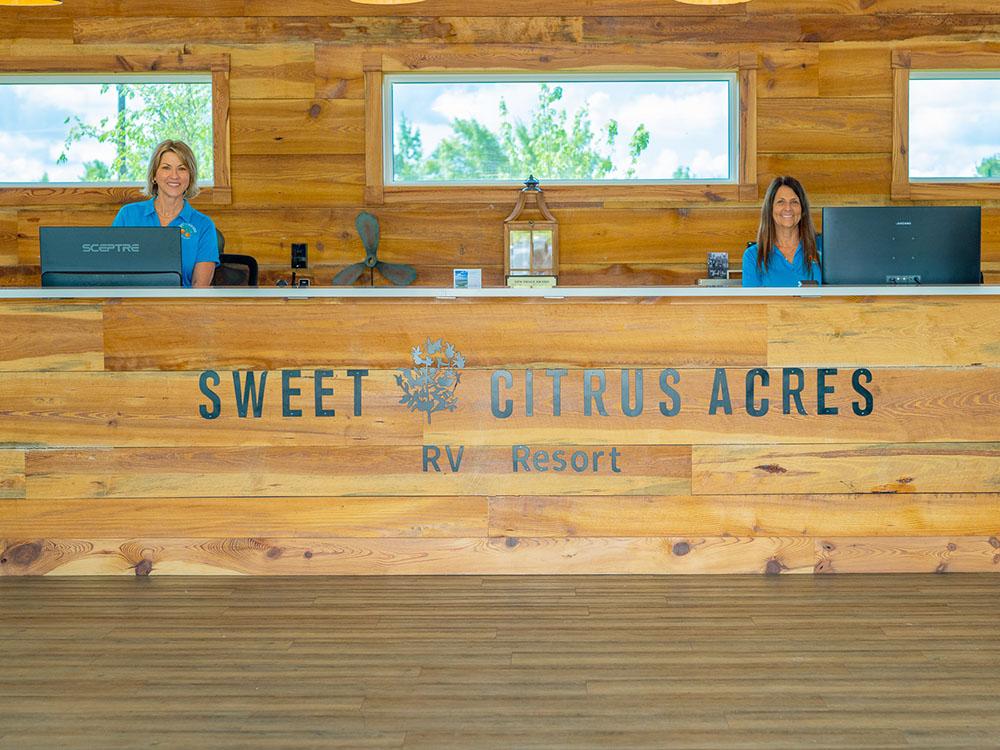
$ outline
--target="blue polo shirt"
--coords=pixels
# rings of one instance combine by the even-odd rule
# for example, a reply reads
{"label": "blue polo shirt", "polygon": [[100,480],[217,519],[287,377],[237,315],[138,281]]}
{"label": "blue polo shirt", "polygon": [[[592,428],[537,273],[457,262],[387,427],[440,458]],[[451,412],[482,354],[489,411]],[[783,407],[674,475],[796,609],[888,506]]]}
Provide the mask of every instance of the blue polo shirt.
{"label": "blue polo shirt", "polygon": [[[822,285],[821,270],[819,264],[812,262],[811,269],[806,266],[802,244],[798,245],[791,264],[776,247],[772,248],[767,269],[760,271],[757,267],[757,246],[755,242],[745,250],[742,262],[742,287],[797,287],[802,280],[814,280]],[[817,236],[818,251],[822,251],[821,237]]]}
{"label": "blue polo shirt", "polygon": [[[192,275],[196,263],[203,262],[219,263],[218,240],[214,223],[208,216],[196,210],[185,200],[184,205],[179,215],[173,219],[168,226],[181,228],[182,282],[184,287],[190,287],[192,283]],[[154,206],[154,199],[128,204],[120,209],[113,222],[112,226],[137,227],[157,227],[161,225]]]}

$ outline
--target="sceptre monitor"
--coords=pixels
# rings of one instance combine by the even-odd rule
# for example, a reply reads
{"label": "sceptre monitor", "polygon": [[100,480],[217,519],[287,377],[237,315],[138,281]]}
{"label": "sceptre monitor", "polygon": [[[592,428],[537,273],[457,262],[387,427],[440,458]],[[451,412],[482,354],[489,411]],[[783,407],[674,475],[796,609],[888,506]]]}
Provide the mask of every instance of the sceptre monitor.
{"label": "sceptre monitor", "polygon": [[180,287],[182,282],[181,240],[180,229],[176,227],[40,227],[41,282],[43,287]]}
{"label": "sceptre monitor", "polygon": [[824,208],[822,214],[823,245],[822,260],[822,276],[824,284],[882,285],[905,284],[979,284],[981,280],[981,209],[977,206],[895,206],[891,207],[846,207]]}

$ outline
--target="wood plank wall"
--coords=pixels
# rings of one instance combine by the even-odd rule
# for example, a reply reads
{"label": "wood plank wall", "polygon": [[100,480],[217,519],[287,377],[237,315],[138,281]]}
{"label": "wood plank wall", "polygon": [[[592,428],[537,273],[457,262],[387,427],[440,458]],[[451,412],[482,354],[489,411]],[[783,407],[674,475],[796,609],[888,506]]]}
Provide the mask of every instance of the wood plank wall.
{"label": "wood plank wall", "polygon": [[[711,573],[1000,572],[1000,306],[995,295],[981,298],[711,298],[568,300],[145,300],[0,302],[0,575],[137,574]],[[426,417],[401,405],[397,371],[410,366],[410,350],[440,335],[466,357],[455,408]],[[583,471],[513,471],[513,445],[554,452],[584,452],[593,462]],[[240,417],[235,406],[233,370],[269,373],[260,415]],[[771,381],[752,400],[771,399],[763,416],[747,413],[744,379],[752,368],[765,368]],[[783,413],[783,367],[801,368],[803,412]],[[511,415],[501,419],[491,409],[491,377],[500,369],[510,372]],[[717,368],[726,368],[733,413],[709,409]],[[630,417],[622,406],[622,367],[630,371],[629,408],[636,406],[636,369],[644,370],[644,409]],[[219,414],[210,420],[200,410],[212,406],[198,384],[206,369],[218,373]],[[584,396],[590,368],[604,372],[606,416]],[[870,370],[871,414],[856,412],[855,368]],[[315,369],[329,369],[323,406],[336,414],[315,414]],[[676,369],[676,414],[659,386],[663,368]],[[819,368],[837,368],[824,376],[836,414],[819,412]],[[564,368],[560,415],[554,415],[550,367]],[[422,446],[441,447],[441,473],[422,469]],[[367,369],[357,416],[350,367]],[[450,472],[443,446],[464,447],[459,471]],[[281,370],[295,370],[287,406],[283,408]],[[527,370],[534,371],[532,415],[527,404]]]}
{"label": "wood plank wall", "polygon": [[[778,173],[791,173],[803,179],[817,205],[890,203],[892,128],[891,51],[898,49],[986,50],[999,54],[1000,10],[994,0],[757,0],[738,6],[689,6],[667,0],[556,0],[511,0],[502,4],[433,0],[405,6],[362,6],[343,0],[220,0],[206,4],[176,0],[74,0],[56,8],[0,9],[0,52],[6,60],[43,56],[229,54],[231,62],[232,205],[206,207],[226,235],[229,250],[255,255],[263,264],[266,283],[287,274],[291,241],[309,242],[314,282],[328,283],[337,269],[362,257],[352,218],[364,207],[365,131],[362,57],[367,51],[399,56],[421,52],[428,64],[444,68],[487,67],[491,60],[521,59],[528,66],[625,67],[682,49],[751,52],[758,56],[757,175],[761,187]],[[563,283],[613,285],[690,282],[702,272],[706,250],[728,250],[737,257],[756,227],[757,207],[754,202],[682,203],[651,199],[605,201],[598,187],[588,201],[561,202],[554,187],[549,199],[561,223]],[[383,227],[382,259],[416,264],[421,285],[449,284],[453,267],[482,267],[487,285],[501,282],[501,222],[514,200],[508,203],[397,203],[376,208]],[[67,205],[40,192],[22,205],[0,205],[0,284],[38,284],[38,227],[43,224],[107,223],[118,205]],[[984,265],[989,282],[1000,280],[1000,202],[984,204]]]}

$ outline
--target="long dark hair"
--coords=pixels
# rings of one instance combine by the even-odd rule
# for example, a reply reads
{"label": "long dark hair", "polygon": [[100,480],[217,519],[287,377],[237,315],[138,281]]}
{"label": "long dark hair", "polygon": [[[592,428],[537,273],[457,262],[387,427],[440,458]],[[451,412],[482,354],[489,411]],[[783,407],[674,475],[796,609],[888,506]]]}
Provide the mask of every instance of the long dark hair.
{"label": "long dark hair", "polygon": [[812,220],[809,204],[804,188],[798,180],[790,176],[777,176],[771,183],[766,192],[762,207],[757,237],[757,269],[763,273],[768,268],[771,251],[774,246],[777,234],[773,216],[774,201],[779,188],[786,186],[794,191],[800,203],[801,209],[801,218],[798,228],[803,249],[806,267],[811,275],[813,263],[819,263],[815,226]]}

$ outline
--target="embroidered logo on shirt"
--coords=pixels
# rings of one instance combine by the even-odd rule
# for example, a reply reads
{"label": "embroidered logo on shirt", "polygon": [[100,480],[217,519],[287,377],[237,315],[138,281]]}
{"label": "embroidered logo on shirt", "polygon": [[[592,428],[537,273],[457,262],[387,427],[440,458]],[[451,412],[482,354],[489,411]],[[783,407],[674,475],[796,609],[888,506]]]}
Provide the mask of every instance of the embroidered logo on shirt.
{"label": "embroidered logo on shirt", "polygon": [[192,225],[186,222],[179,225],[180,232],[183,238],[190,238],[192,235],[197,233],[196,228]]}

